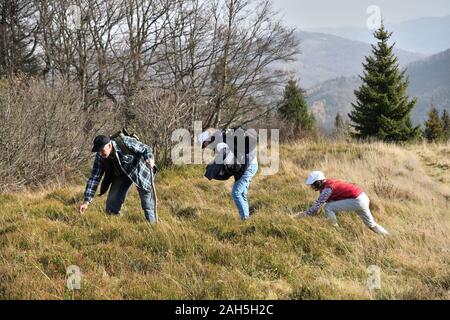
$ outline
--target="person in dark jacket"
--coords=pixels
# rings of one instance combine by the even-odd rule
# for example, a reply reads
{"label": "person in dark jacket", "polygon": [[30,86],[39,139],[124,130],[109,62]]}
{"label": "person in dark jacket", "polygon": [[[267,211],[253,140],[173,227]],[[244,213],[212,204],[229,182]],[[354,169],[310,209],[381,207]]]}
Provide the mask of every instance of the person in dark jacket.
{"label": "person in dark jacket", "polygon": [[93,166],[92,174],[87,183],[84,195],[84,202],[80,205],[79,212],[84,213],[93,199],[101,179],[105,176],[102,183],[100,195],[104,194],[110,189],[106,202],[106,213],[114,215],[119,215],[122,206],[126,198],[130,188],[134,183],[137,187],[141,201],[141,205],[147,220],[152,223],[156,222],[154,211],[154,202],[152,192],[152,183],[150,170],[153,170],[155,165],[151,147],[140,142],[135,138],[123,135],[115,139],[111,139],[107,136],[102,135],[95,138],[92,152],[96,152],[96,156]]}
{"label": "person in dark jacket", "polygon": [[215,150],[216,158],[208,167],[206,176],[210,179],[225,180],[233,176],[235,180],[232,190],[231,195],[239,212],[241,220],[245,221],[249,219],[250,215],[248,200],[248,193],[250,184],[258,169],[258,163],[256,155],[256,139],[251,139],[249,134],[240,128],[236,130],[224,131],[210,128],[199,135],[198,140],[203,149],[208,148]]}

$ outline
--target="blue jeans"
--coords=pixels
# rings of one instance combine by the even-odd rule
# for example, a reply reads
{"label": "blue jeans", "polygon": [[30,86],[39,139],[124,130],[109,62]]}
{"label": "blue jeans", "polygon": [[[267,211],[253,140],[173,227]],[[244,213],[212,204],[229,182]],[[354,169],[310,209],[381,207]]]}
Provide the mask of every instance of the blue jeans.
{"label": "blue jeans", "polygon": [[[119,215],[122,206],[124,202],[133,183],[126,175],[118,177],[115,177],[113,181],[107,198],[106,205],[106,213],[112,214]],[[152,193],[138,188],[138,190],[141,202],[141,206],[144,211],[145,217],[148,221],[152,223],[156,222],[154,211],[154,205]]]}
{"label": "blue jeans", "polygon": [[258,170],[258,164],[251,164],[244,173],[242,177],[234,183],[232,190],[232,197],[239,211],[240,216],[242,220],[248,220],[250,215],[248,201],[247,196],[250,183],[252,179],[256,174]]}

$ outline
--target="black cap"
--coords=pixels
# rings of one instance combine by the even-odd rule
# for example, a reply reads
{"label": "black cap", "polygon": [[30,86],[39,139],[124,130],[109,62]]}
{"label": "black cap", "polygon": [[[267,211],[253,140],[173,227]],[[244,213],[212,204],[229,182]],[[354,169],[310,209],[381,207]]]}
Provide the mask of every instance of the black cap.
{"label": "black cap", "polygon": [[111,142],[111,140],[108,136],[100,135],[95,138],[93,144],[92,152],[98,152],[106,145]]}

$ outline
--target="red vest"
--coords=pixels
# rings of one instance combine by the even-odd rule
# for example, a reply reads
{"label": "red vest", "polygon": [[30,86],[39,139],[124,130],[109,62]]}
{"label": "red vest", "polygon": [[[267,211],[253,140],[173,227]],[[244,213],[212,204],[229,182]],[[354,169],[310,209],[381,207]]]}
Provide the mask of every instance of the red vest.
{"label": "red vest", "polygon": [[325,188],[332,188],[332,193],[330,197],[326,202],[330,202],[348,199],[355,199],[359,197],[363,192],[363,190],[357,186],[349,183],[344,182],[339,180],[327,179],[325,183]]}

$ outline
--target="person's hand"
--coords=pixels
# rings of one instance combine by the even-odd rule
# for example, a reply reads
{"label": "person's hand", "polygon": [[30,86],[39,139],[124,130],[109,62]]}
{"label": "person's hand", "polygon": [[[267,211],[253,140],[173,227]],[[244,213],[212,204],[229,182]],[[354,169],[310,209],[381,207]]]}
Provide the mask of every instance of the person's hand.
{"label": "person's hand", "polygon": [[309,217],[306,213],[307,212],[300,212],[296,214],[295,217],[299,219],[301,219]]}
{"label": "person's hand", "polygon": [[78,212],[79,210],[79,213],[83,214],[88,208],[89,204],[90,203],[86,201],[84,202],[80,205]]}

